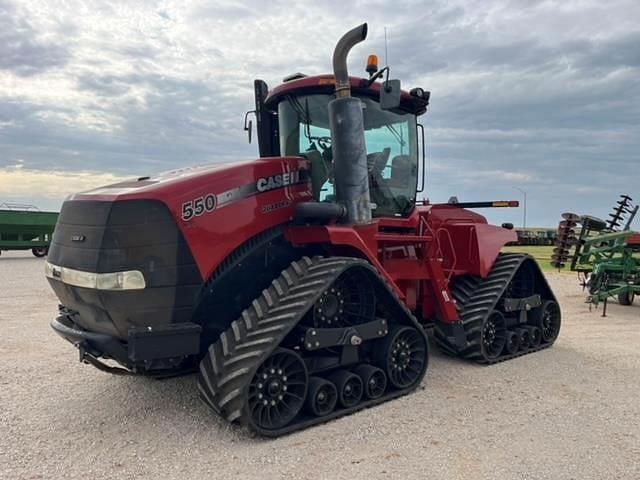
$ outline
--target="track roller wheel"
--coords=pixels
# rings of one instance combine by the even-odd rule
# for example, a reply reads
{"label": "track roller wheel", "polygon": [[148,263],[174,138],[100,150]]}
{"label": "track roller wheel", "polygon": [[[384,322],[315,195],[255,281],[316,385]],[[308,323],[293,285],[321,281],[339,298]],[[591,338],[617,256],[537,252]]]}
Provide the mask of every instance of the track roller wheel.
{"label": "track roller wheel", "polygon": [[504,348],[506,341],[506,321],[502,313],[496,310],[494,310],[485,320],[483,323],[482,332],[482,354],[488,359],[495,359],[500,355]]}
{"label": "track roller wheel", "polygon": [[406,388],[413,385],[420,380],[427,364],[427,346],[423,335],[413,327],[398,325],[394,325],[387,336],[382,339],[381,344],[375,348],[375,364],[385,371],[389,382],[396,388]]}
{"label": "track roller wheel", "polygon": [[363,364],[353,369],[353,372],[361,378],[364,388],[363,394],[366,399],[375,399],[381,397],[386,390],[387,380],[386,374],[379,368],[369,365]]}
{"label": "track roller wheel", "polygon": [[513,331],[507,331],[506,334],[505,351],[509,354],[515,354],[519,350],[520,346],[520,337],[517,332]]}
{"label": "track roller wheel", "polygon": [[332,412],[336,406],[338,395],[336,387],[332,382],[318,377],[311,377],[309,380],[309,386],[305,406],[306,410],[310,413],[316,416],[323,416]]}
{"label": "track roller wheel", "polygon": [[257,428],[268,430],[276,430],[284,427],[295,418],[302,408],[304,404],[308,386],[308,374],[304,361],[295,351],[279,348],[267,358],[257,370],[249,385],[247,406],[251,416],[251,420]]}
{"label": "track roller wheel", "polygon": [[554,300],[545,300],[541,306],[533,310],[532,315],[532,321],[533,325],[537,326],[541,329],[542,341],[547,343],[555,341],[559,333],[561,322],[561,314],[559,306]]}
{"label": "track roller wheel", "polygon": [[529,332],[530,342],[530,346],[534,348],[539,346],[540,344],[542,339],[541,332],[540,328],[531,326],[527,326],[523,328],[526,328]]}
{"label": "track roller wheel", "polygon": [[635,292],[631,290],[629,290],[629,291],[621,293],[618,294],[618,300],[620,305],[629,306],[633,304],[635,297]]}
{"label": "track roller wheel", "polygon": [[359,376],[346,370],[339,370],[329,376],[329,380],[334,384],[337,390],[337,396],[338,402],[342,407],[347,408],[353,407],[361,401],[363,393],[363,382]]}
{"label": "track roller wheel", "polygon": [[524,328],[517,328],[516,331],[520,338],[520,349],[523,350],[528,350],[531,345],[531,338],[529,330]]}

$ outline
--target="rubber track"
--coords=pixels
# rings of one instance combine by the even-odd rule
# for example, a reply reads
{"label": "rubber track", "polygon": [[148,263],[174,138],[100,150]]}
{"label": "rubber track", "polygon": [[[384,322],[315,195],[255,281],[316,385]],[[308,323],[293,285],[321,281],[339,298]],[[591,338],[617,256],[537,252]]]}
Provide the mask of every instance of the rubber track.
{"label": "rubber track", "polygon": [[366,261],[349,257],[313,258],[304,257],[300,260],[293,262],[242,313],[209,349],[200,364],[197,386],[201,399],[218,414],[230,422],[238,422],[248,426],[262,435],[275,436],[310,426],[410,392],[416,388],[420,382],[407,389],[394,392],[374,401],[364,402],[352,408],[334,412],[329,415],[301,423],[294,423],[276,431],[263,431],[254,426],[245,407],[245,392],[256,370],[277,347],[321,295],[344,271],[355,266],[369,269],[376,276],[406,314],[410,324],[419,328],[417,321],[395,294],[393,290]]}
{"label": "rubber track", "polygon": [[[484,320],[496,306],[512,278],[524,261],[535,261],[532,257],[526,254],[500,254],[487,278],[474,277],[468,276],[458,279],[452,290],[467,338],[466,347],[459,351],[436,322],[434,331],[437,345],[447,354],[460,357],[483,364],[494,364],[550,347],[554,342],[542,343],[538,346],[507,355],[503,355],[489,361],[481,354],[481,331]],[[539,272],[540,278],[545,281],[543,274]]]}

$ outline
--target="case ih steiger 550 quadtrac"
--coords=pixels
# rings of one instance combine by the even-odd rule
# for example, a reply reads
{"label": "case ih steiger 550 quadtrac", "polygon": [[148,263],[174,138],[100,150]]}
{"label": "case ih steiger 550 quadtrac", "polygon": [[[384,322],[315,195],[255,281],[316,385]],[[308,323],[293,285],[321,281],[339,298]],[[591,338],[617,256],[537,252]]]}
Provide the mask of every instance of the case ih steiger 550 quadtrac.
{"label": "case ih steiger 550 quadtrac", "polygon": [[[423,178],[424,140],[417,117],[426,111],[429,95],[421,89],[401,92],[398,80],[388,80],[388,68],[378,71],[371,56],[368,79],[348,77],[346,61],[349,50],[366,37],[366,23],[348,32],[337,44],[333,57],[334,75],[294,76],[270,92],[261,80],[254,82],[260,160],[183,169],[154,177],[145,177],[75,195],[64,202],[49,254],[46,274],[62,305],[52,329],[79,348],[81,360],[106,371],[162,377],[198,369],[197,387],[204,402],[228,421],[242,423],[262,435],[277,436],[404,395],[419,386],[428,366],[427,326],[433,326],[437,344],[449,354],[482,363],[494,363],[548,347],[556,340],[560,327],[560,310],[553,294],[533,259],[527,255],[499,253],[503,245],[517,238],[512,230],[492,225],[464,207],[505,206],[506,202],[431,204],[416,201],[419,180]],[[115,359],[124,369],[103,362]]]}

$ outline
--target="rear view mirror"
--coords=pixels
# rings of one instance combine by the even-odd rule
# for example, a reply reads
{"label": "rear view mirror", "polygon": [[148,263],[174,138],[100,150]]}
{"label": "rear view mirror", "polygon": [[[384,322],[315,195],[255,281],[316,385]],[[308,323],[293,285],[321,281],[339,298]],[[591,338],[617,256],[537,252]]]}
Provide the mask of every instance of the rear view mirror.
{"label": "rear view mirror", "polygon": [[249,120],[249,115],[252,114],[256,114],[255,110],[251,111],[246,112],[244,120],[244,129],[248,134],[248,143],[250,144],[252,140],[252,120]]}
{"label": "rear view mirror", "polygon": [[380,91],[380,103],[381,109],[386,110],[394,109],[399,107],[400,103],[401,93],[401,87],[400,80],[386,80],[382,85]]}

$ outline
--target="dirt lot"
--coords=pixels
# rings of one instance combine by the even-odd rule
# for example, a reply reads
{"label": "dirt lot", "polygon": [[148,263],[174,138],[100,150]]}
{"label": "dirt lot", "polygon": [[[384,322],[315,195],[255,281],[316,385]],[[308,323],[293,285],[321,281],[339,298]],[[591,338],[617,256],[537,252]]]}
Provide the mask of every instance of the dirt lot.
{"label": "dirt lot", "polygon": [[225,425],[198,401],[194,376],[161,381],[140,378],[111,376],[79,363],[74,349],[51,331],[48,324],[58,305],[44,278],[42,261],[27,254],[3,252],[0,262],[0,479],[86,478],[91,479],[311,478],[494,479],[640,479],[640,305],[625,307],[612,304],[605,320],[596,311],[589,313],[573,275],[548,274],[564,309],[564,327],[554,348],[490,367],[481,367],[445,357],[433,347],[431,364],[422,388],[412,395],[278,440],[264,440]]}

